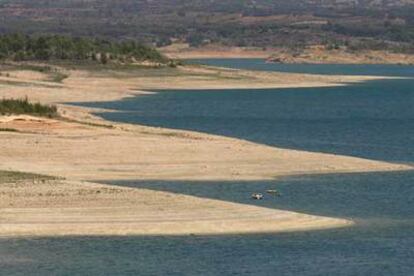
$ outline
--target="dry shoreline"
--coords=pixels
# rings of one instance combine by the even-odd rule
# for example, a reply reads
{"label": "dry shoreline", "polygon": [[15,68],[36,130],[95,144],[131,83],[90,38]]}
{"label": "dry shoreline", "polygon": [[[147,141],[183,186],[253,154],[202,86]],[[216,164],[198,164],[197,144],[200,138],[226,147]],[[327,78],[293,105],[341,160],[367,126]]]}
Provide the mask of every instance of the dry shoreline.
{"label": "dry shoreline", "polygon": [[75,236],[84,235],[88,236],[107,235],[179,235],[238,234],[300,231],[349,226],[353,223],[344,219],[339,219],[309,215],[221,201],[140,189],[126,188],[92,183],[73,181],[54,181],[45,183],[36,183],[36,192],[44,194],[43,196],[34,195],[27,191],[27,183],[5,185],[8,189],[14,191],[14,197],[3,197],[0,206],[0,237],[49,236]]}
{"label": "dry shoreline", "polygon": [[[133,179],[148,180],[261,180],[295,174],[410,170],[410,166],[343,156],[280,149],[230,138],[187,131],[172,130],[108,122],[91,114],[92,109],[59,104],[60,112],[67,120],[40,119],[28,116],[0,117],[0,128],[17,130],[14,132],[0,132],[0,170],[24,171],[63,177],[67,180],[56,180],[43,183],[7,183],[0,185],[0,236],[125,235],[170,235],[252,233],[293,231],[348,226],[353,223],[347,220],[308,215],[253,206],[163,192],[118,187],[93,183],[93,180]],[[115,100],[140,94],[139,89],[160,88],[203,88],[323,86],[374,79],[378,77],[328,76],[257,72],[200,67],[186,67],[170,72],[161,78],[156,75],[139,75],[135,73],[68,71],[69,77],[62,84],[50,84],[42,73],[26,71],[10,72],[8,77],[0,76],[0,97],[22,97],[29,94],[30,99],[48,103]]]}
{"label": "dry shoreline", "polygon": [[315,45],[302,50],[300,53],[281,48],[269,48],[265,50],[256,48],[229,47],[214,45],[206,46],[198,48],[192,48],[185,44],[173,45],[166,47],[160,49],[164,54],[172,58],[179,59],[197,59],[220,58],[251,58],[268,59],[278,63],[297,64],[305,63],[306,64],[389,64],[410,65],[414,65],[414,55],[410,54],[396,53],[384,50],[374,50],[348,51],[344,49],[327,49],[322,45]]}

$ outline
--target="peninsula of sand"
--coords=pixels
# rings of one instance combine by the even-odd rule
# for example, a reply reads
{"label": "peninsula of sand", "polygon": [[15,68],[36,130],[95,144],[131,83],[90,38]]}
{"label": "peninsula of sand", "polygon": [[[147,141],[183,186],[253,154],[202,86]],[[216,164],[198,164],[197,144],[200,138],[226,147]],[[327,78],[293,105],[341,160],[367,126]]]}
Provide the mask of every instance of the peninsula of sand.
{"label": "peninsula of sand", "polygon": [[[117,100],[127,97],[138,96],[147,89],[164,88],[247,88],[332,86],[373,79],[366,76],[326,76],[244,71],[195,66],[187,66],[176,68],[152,69],[80,68],[56,67],[53,71],[65,76],[64,81],[51,78],[50,71],[42,72],[31,67],[13,64],[1,66],[0,85],[0,98],[16,98],[27,97],[32,101],[58,105],[60,117],[52,119],[24,115],[14,116],[0,116],[0,206],[0,236],[122,235],[168,235],[256,233],[305,230],[348,226],[354,222],[344,219],[318,216],[164,192],[100,184],[95,182],[114,180],[176,180],[221,180],[225,181],[258,180],[267,180],[290,175],[301,174],[382,171],[412,169],[407,165],[394,164],[350,157],[275,148],[236,139],[192,132],[109,122],[93,115],[93,109],[72,106],[64,103],[76,102]],[[1,180],[1,171],[34,173],[54,177],[46,179]]]}

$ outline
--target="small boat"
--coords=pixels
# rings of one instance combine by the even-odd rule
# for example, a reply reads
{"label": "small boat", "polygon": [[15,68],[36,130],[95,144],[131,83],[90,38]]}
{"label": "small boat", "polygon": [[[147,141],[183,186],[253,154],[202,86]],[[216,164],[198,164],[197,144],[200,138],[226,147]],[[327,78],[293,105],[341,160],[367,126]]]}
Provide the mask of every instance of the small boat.
{"label": "small boat", "polygon": [[265,191],[269,194],[271,194],[276,196],[280,196],[280,194],[277,190],[272,189]]}
{"label": "small boat", "polygon": [[262,200],[264,196],[262,195],[264,194],[258,193],[254,193],[251,195],[252,199],[258,200]]}

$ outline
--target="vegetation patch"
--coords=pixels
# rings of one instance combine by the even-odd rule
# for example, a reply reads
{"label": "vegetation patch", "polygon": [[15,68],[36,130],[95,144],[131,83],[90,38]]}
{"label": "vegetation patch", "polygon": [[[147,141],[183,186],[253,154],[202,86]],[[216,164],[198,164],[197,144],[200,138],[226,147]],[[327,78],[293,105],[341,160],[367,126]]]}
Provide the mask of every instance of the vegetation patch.
{"label": "vegetation patch", "polygon": [[70,76],[61,72],[55,72],[51,75],[50,80],[50,81],[58,83],[63,83],[61,82]]}
{"label": "vegetation patch", "polygon": [[57,107],[53,105],[45,105],[38,103],[33,103],[29,102],[28,97],[23,99],[4,99],[0,100],[0,114],[2,115],[21,114],[25,114],[44,117],[48,117],[50,118],[58,116]]}
{"label": "vegetation patch", "polygon": [[9,128],[0,128],[0,132],[19,132],[17,129]]}
{"label": "vegetation patch", "polygon": [[20,64],[16,66],[14,66],[15,71],[16,70],[26,70],[33,71],[41,73],[48,73],[52,71],[52,67],[47,65],[28,64],[27,64]]}
{"label": "vegetation patch", "polygon": [[52,88],[59,89],[63,87],[56,85],[44,83],[38,83],[21,81],[7,80],[0,80],[0,85],[7,85],[25,87],[35,87]]}
{"label": "vegetation patch", "polygon": [[[270,47],[302,50],[311,45],[325,45],[330,48],[347,47],[351,50],[357,48],[366,48],[373,50],[379,47],[384,50],[414,53],[414,5],[412,0],[326,0],[322,1],[310,0],[277,1],[267,0],[244,1],[240,0],[159,0],[155,1],[133,0],[52,0],[0,0],[1,33],[24,32],[30,34],[69,34],[73,36],[92,36],[104,38],[122,40],[133,38],[150,45],[161,47],[167,46],[176,42],[188,44],[193,47],[208,45],[251,47],[262,49]],[[28,54],[43,57],[49,53],[50,47],[45,51],[36,48],[28,52],[19,52],[16,57],[24,57]],[[76,56],[84,51],[84,43],[76,40],[71,51]],[[100,42],[101,46],[94,51],[99,53],[101,48],[111,48]],[[36,45],[44,43],[41,39]]]}
{"label": "vegetation patch", "polygon": [[169,65],[175,65],[154,48],[148,47],[133,40],[118,42],[107,40],[56,35],[37,36],[35,37],[18,34],[8,34],[0,36],[0,59],[6,60],[23,61],[40,61],[59,60],[80,61],[93,61],[98,63],[105,64],[116,61],[122,63],[144,62],[144,61]]}
{"label": "vegetation patch", "polygon": [[0,184],[5,183],[12,183],[24,181],[40,181],[55,180],[58,178],[42,175],[29,173],[25,173],[13,171],[1,171],[0,169]]}
{"label": "vegetation patch", "polygon": [[89,122],[85,121],[81,121],[67,118],[62,118],[62,120],[69,122],[76,123],[89,126],[96,127],[111,129],[115,128],[114,127],[113,125],[104,124]]}

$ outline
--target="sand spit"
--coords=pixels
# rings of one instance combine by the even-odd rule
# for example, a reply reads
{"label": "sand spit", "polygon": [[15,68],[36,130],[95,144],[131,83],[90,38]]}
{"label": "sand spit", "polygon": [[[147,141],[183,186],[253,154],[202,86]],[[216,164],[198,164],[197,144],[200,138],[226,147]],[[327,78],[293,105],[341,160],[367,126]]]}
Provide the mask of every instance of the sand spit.
{"label": "sand spit", "polygon": [[30,172],[63,177],[75,180],[105,180],[112,179],[171,180],[259,180],[272,179],[276,176],[299,174],[379,171],[408,169],[408,166],[350,157],[275,148],[235,139],[186,131],[170,130],[122,124],[118,124],[97,126],[57,120],[22,117],[17,116],[12,120],[4,118],[0,120],[0,128],[17,130],[19,132],[5,132],[0,134],[1,143],[0,148],[0,169]]}
{"label": "sand spit", "polygon": [[0,96],[7,98],[29,97],[33,101],[38,101],[45,103],[83,102],[98,101],[112,101],[145,93],[144,89],[219,89],[242,88],[277,88],[300,87],[318,87],[335,86],[364,81],[383,79],[385,77],[371,76],[334,76],[272,72],[262,72],[201,66],[186,66],[175,69],[170,68],[160,69],[133,69],[119,72],[110,69],[106,70],[78,70],[60,69],[69,76],[60,83],[47,81],[49,77],[45,74],[42,79],[36,71],[35,78],[30,71],[22,71],[2,72],[0,67]]}
{"label": "sand spit", "polygon": [[149,180],[153,179],[176,180],[232,180],[271,179],[276,176],[306,173],[322,173],[396,170],[409,169],[405,166],[341,156],[279,149],[233,139],[203,134],[126,125],[116,125],[112,128],[46,119],[23,119],[19,117],[14,120],[6,119],[0,126],[14,129],[19,132],[0,132],[0,169],[34,172],[64,177],[68,180],[33,183],[0,184],[0,236],[53,236],[76,235],[173,235],[254,233],[299,231],[349,226],[353,223],[348,220],[316,216],[175,194],[141,189],[124,188],[81,181],[85,180],[132,179]]}
{"label": "sand spit", "polygon": [[[91,183],[95,180],[131,179],[148,180],[257,180],[272,179],[277,176],[297,174],[377,171],[411,169],[407,166],[349,157],[274,148],[235,139],[185,131],[172,130],[108,122],[94,116],[89,109],[58,104],[62,119],[37,118],[29,116],[0,116],[0,166],[0,170],[9,170],[38,173],[62,177],[67,179],[42,183],[4,183],[0,185],[0,236],[105,235],[159,235],[253,233],[317,229],[350,225],[351,221],[308,215],[162,192],[117,187]],[[69,77],[59,84],[52,84],[37,74],[33,75],[25,71],[0,77],[0,97],[23,97],[27,95],[32,100],[44,103],[58,103],[76,101],[102,101],[115,100],[140,94],[139,89],[148,88],[203,88],[312,86],[335,85],[339,83],[376,79],[368,77],[344,77],[255,72],[199,67],[191,67],[168,71],[155,71],[152,76],[146,71],[117,72],[109,71],[67,71]],[[165,76],[159,77],[160,72]]]}
{"label": "sand spit", "polygon": [[353,223],[346,220],[315,216],[207,199],[203,199],[190,196],[144,190],[110,186],[84,182],[52,181],[41,183],[34,183],[2,184],[0,191],[0,236],[16,237],[23,236],[108,235],[177,235],[281,232],[349,226]]}

